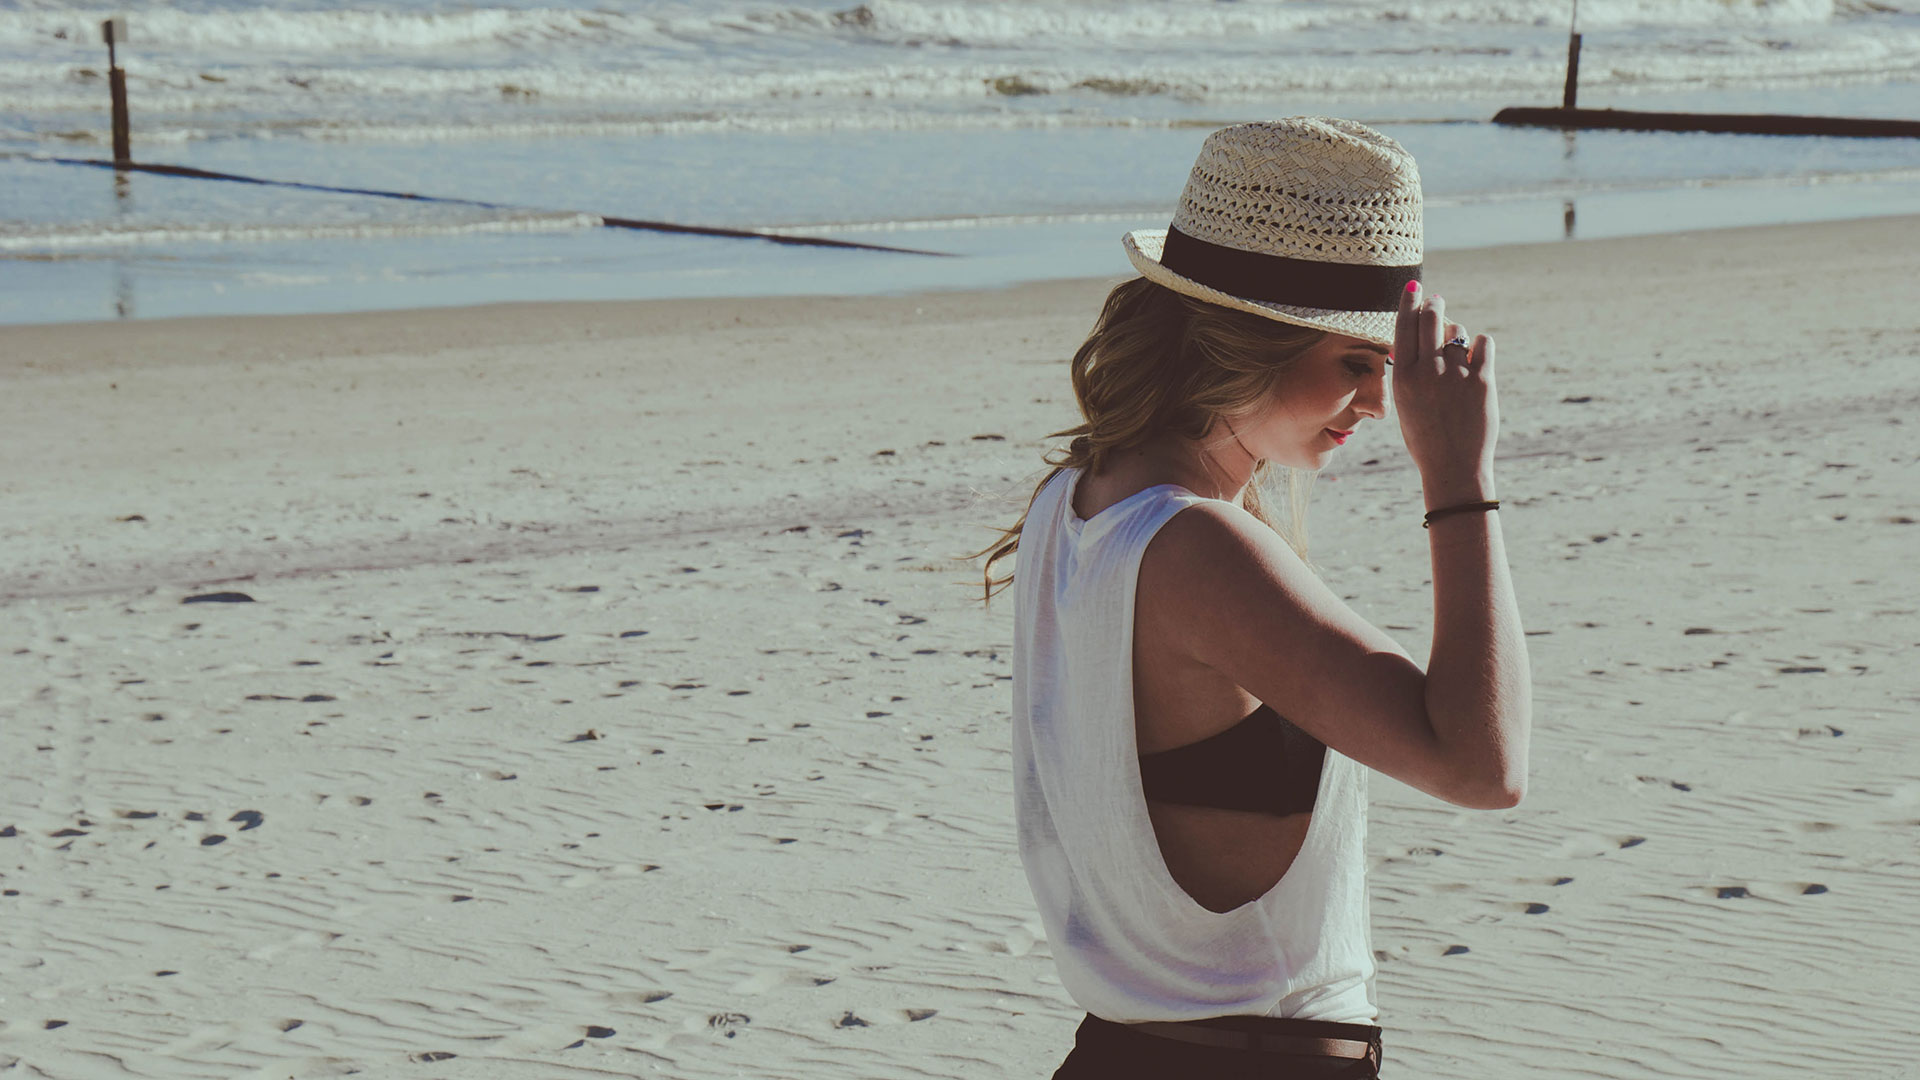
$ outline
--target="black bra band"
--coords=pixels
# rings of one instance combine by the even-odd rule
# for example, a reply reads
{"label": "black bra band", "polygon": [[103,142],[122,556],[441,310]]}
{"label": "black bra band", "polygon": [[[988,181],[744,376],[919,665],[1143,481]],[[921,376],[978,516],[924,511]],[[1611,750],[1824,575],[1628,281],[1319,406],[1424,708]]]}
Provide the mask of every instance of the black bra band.
{"label": "black bra band", "polygon": [[1244,251],[1208,243],[1169,227],[1160,264],[1192,281],[1240,298],[1305,307],[1349,311],[1396,311],[1408,283],[1421,277],[1422,265],[1384,266],[1312,261]]}

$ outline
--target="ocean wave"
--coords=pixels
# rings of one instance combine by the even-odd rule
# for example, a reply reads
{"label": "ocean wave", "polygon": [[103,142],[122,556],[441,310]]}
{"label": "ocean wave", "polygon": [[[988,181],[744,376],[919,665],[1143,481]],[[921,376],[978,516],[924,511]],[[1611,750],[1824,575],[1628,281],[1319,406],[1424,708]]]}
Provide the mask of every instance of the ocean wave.
{"label": "ocean wave", "polygon": [[[296,0],[302,7],[259,10],[259,0],[131,0],[132,40],[123,52],[137,140],[164,143],[219,137],[429,141],[527,135],[1163,124],[1207,118],[1252,102],[1417,102],[1430,109],[1492,99],[1557,101],[1564,73],[1566,0],[1244,0],[1236,3],[1124,0],[786,0],[612,0],[608,8],[516,6],[509,0],[470,10],[433,10],[443,0]],[[1585,0],[1582,87],[1590,92],[1749,89],[1920,77],[1920,0]],[[54,0],[0,0],[0,140],[43,147],[105,139],[106,76],[96,24],[108,11],[61,8]]]}
{"label": "ocean wave", "polygon": [[[202,51],[228,53],[268,50],[281,55],[388,52],[441,52],[473,46],[531,46],[660,37],[665,28],[648,18],[575,9],[525,9],[485,8],[453,12],[381,11],[352,9],[209,11],[151,8],[130,16],[130,51]],[[91,47],[99,41],[99,23],[120,11],[0,10],[0,48],[73,43]]]}
{"label": "ocean wave", "polygon": [[[1482,24],[1492,26],[1564,26],[1569,21],[1569,5],[1562,0],[1403,0],[1366,4],[1203,4],[1129,3],[1093,6],[1038,3],[961,3],[914,0],[870,0],[835,14],[834,23],[880,41],[909,44],[1020,45],[1037,37],[1103,41],[1163,40],[1170,37],[1227,39],[1369,24]],[[1597,29],[1718,26],[1731,27],[1828,23],[1836,16],[1836,0],[1586,0],[1580,11],[1582,27]],[[1877,9],[1858,0],[1846,6],[1845,14],[1864,14],[1896,7],[1888,4]]]}
{"label": "ocean wave", "polygon": [[[1097,58],[1056,64],[991,63],[721,72],[685,66],[630,73],[530,66],[472,68],[266,66],[226,71],[216,84],[192,66],[145,62],[128,74],[137,138],[167,142],[183,131],[251,137],[435,139],[508,135],[917,128],[1161,125],[1205,107],[1314,96],[1350,101],[1470,102],[1496,96],[1557,96],[1564,73],[1564,55],[1428,50],[1389,59],[1329,55],[1276,64],[1221,61],[1197,71],[1191,64],[1105,66]],[[1763,39],[1723,42],[1715,52],[1675,53],[1623,45],[1589,46],[1582,74],[1583,89],[1633,92],[1871,82],[1920,75],[1920,30],[1906,33],[1841,38],[1804,48]],[[0,75],[1,129],[46,144],[104,139],[104,80],[73,66],[43,63],[11,65]],[[1145,98],[1171,102],[1177,110],[1142,104]]]}
{"label": "ocean wave", "polygon": [[[316,6],[286,9],[237,4],[135,6],[131,29],[134,49],[232,54],[267,51],[282,55],[443,53],[502,48],[550,53],[585,47],[643,48],[667,57],[761,43],[842,41],[908,47],[1028,47],[1038,40],[1094,44],[1198,39],[1225,42],[1319,30],[1430,27],[1562,27],[1569,19],[1566,0],[1377,0],[1373,2],[1165,3],[968,2],[964,0],[870,0],[848,7],[724,3],[650,11],[645,9],[493,6],[450,11]],[[1720,27],[1730,29],[1819,25],[1857,17],[1920,12],[1917,0],[1585,0],[1579,12],[1583,29]],[[99,21],[128,9],[12,6],[0,12],[0,49],[97,44]]]}

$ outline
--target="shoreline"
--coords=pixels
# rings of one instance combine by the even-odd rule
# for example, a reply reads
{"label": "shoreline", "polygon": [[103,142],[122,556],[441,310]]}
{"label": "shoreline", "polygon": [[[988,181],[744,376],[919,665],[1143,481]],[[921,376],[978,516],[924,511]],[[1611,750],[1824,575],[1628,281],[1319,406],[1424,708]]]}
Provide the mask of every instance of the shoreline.
{"label": "shoreline", "polygon": [[[83,1075],[105,1054],[146,1077],[385,1075],[430,1062],[458,1077],[1039,1076],[1064,1058],[1080,1013],[1060,988],[1015,850],[1006,735],[1012,604],[980,605],[980,568],[955,561],[1020,516],[1054,432],[1078,419],[1064,369],[1115,277],[911,296],[536,303],[343,315],[241,316],[0,327],[3,578],[13,643],[0,654],[0,852],[9,932],[0,938],[0,1061],[50,1076]],[[1528,800],[1510,811],[1462,812],[1377,774],[1370,780],[1369,887],[1385,1053],[1394,1075],[1884,1075],[1920,1057],[1898,990],[1920,959],[1920,927],[1895,917],[1920,883],[1907,832],[1920,801],[1903,643],[1920,640],[1920,615],[1906,599],[1920,504],[1920,331],[1905,294],[1920,270],[1920,216],[1433,252],[1426,277],[1458,322],[1498,338],[1500,518],[1533,661],[1536,714]],[[1362,426],[1315,483],[1309,542],[1320,577],[1358,613],[1424,658],[1433,620],[1418,480],[1391,421]]]}
{"label": "shoreline", "polygon": [[[1122,255],[1114,255],[1115,274],[1039,279],[991,285],[940,287],[882,294],[800,293],[601,299],[493,300],[470,304],[332,311],[184,315],[0,324],[0,338],[91,328],[100,333],[166,333],[169,326],[216,329],[223,323],[262,325],[274,321],[314,320],[305,330],[336,330],[349,334],[349,348],[389,342],[396,332],[409,347],[421,343],[406,327],[422,315],[497,312],[504,323],[510,314],[548,320],[539,331],[519,332],[513,322],[496,329],[509,333],[499,344],[528,344],[547,341],[551,332],[564,332],[567,324],[561,317],[605,316],[624,308],[634,309],[620,318],[604,319],[591,332],[630,332],[652,325],[650,315],[672,309],[686,311],[685,319],[667,318],[666,327],[694,326],[721,315],[746,316],[768,311],[780,312],[868,305],[907,307],[978,294],[998,300],[1033,297],[1041,307],[1063,296],[1078,297],[1101,282],[1115,284],[1135,275]],[[1568,245],[1627,245],[1668,241],[1689,243],[1721,235],[1778,231],[1785,243],[1836,226],[1920,230],[1920,212],[1822,220],[1686,229],[1640,234],[1559,240],[1522,240],[1429,250],[1428,266],[1495,251],[1547,253],[1566,250]],[[0,356],[0,372],[5,372],[13,361]]]}
{"label": "shoreline", "polygon": [[[939,290],[993,288],[1102,275],[1115,265],[1119,234],[1131,226],[1165,225],[1165,214],[1134,210],[1105,214],[987,215],[958,227],[881,229],[802,224],[771,228],[772,233],[860,243],[882,242],[943,252],[958,258],[790,248],[764,241],[641,233],[577,222],[559,231],[499,231],[471,222],[445,223],[457,236],[413,236],[353,237],[350,230],[299,238],[237,226],[239,239],[68,251],[68,258],[0,257],[0,325],[144,320],[194,315],[333,313],[465,306],[477,302],[734,298],[810,294],[880,296]],[[1920,185],[1907,165],[1823,177],[1617,178],[1562,191],[1537,146],[1526,164],[1528,191],[1431,195],[1425,224],[1428,253],[1519,243],[1577,241],[1920,213]],[[1450,136],[1434,168],[1444,171],[1475,155]],[[1186,160],[1185,141],[1176,146],[1151,145],[1162,158]],[[199,182],[143,175],[140,184],[184,185]],[[1165,196],[1159,189],[1132,199],[1144,207]],[[145,193],[163,203],[187,193],[163,190]],[[1601,144],[1582,148],[1589,157],[1612,152]],[[1181,178],[1169,176],[1159,188],[1175,191]],[[621,209],[621,200],[607,195],[602,208]]]}

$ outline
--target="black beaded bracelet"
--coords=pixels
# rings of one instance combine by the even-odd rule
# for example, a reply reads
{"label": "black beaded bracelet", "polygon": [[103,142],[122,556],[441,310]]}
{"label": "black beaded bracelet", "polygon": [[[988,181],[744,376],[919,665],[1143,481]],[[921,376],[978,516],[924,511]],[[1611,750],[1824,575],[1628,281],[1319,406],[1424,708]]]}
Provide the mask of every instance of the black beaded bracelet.
{"label": "black beaded bracelet", "polygon": [[1430,528],[1432,521],[1449,514],[1472,511],[1484,511],[1497,510],[1500,504],[1498,500],[1492,500],[1443,508],[1427,512],[1423,524],[1423,528]]}

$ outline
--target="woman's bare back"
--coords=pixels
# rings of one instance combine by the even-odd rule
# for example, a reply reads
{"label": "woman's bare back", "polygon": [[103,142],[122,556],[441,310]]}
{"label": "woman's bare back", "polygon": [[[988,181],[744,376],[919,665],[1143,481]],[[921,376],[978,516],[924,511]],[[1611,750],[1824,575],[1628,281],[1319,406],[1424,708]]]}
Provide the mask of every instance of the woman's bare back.
{"label": "woman's bare back", "polygon": [[[1133,677],[1137,750],[1144,755],[1188,745],[1230,729],[1262,704],[1257,698],[1193,656],[1171,628],[1180,622],[1163,616],[1185,596],[1167,585],[1164,547],[1157,558],[1152,542],[1143,555],[1135,598],[1133,653]],[[1212,911],[1225,912],[1265,894],[1281,880],[1300,850],[1311,820],[1310,812],[1279,816],[1259,812],[1148,801],[1147,806],[1161,854],[1172,877],[1196,902]],[[1116,470],[1103,476],[1082,475],[1070,501],[1075,515],[1084,520],[1146,488],[1171,481]],[[1283,772],[1278,761],[1273,764],[1276,783]]]}

